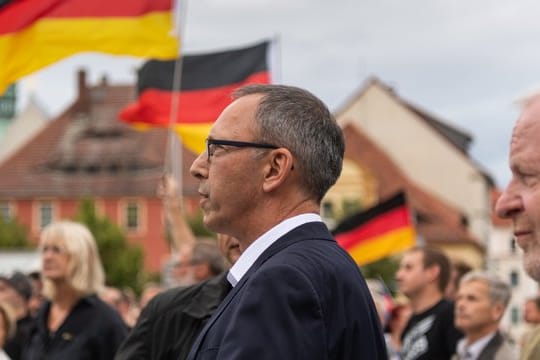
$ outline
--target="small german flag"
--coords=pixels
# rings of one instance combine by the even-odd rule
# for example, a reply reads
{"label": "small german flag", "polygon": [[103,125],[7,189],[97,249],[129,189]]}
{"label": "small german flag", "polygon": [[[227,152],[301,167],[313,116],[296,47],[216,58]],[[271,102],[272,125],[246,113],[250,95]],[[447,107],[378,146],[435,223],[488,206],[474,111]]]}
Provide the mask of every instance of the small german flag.
{"label": "small german flag", "polygon": [[415,233],[408,207],[406,205],[405,194],[401,192],[370,209],[353,215],[342,222],[334,229],[333,233],[338,243],[349,252],[358,265],[363,265],[403,251],[415,245],[416,239]]}
{"label": "small german flag", "polygon": [[167,127],[172,125],[174,129],[182,139],[185,146],[197,153],[204,151],[204,141],[211,126],[226,106],[230,104],[233,90],[244,85],[254,83],[270,83],[270,73],[268,63],[268,49],[271,43],[267,41],[249,47],[197,55],[184,55],[182,59],[182,69],[178,103],[179,107],[176,118],[171,120],[171,106],[174,93],[173,82],[174,76],[175,60],[167,61],[152,60],[144,64],[138,73],[138,101],[125,107],[119,115],[122,120],[137,127]]}

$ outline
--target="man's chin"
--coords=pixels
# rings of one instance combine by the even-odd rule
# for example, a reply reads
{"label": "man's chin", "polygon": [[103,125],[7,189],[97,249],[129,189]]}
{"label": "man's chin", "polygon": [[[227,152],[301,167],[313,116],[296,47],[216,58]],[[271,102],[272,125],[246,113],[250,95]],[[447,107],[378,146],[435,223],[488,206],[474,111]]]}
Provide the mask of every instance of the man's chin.
{"label": "man's chin", "polygon": [[524,253],[524,266],[525,270],[535,281],[540,282],[540,250],[536,247]]}

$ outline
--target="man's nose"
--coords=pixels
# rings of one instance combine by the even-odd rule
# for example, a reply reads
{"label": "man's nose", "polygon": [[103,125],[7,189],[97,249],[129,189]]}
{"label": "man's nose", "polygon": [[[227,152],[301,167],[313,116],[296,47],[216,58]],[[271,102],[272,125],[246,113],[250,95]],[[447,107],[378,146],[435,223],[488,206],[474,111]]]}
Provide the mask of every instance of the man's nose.
{"label": "man's nose", "polygon": [[206,151],[202,153],[193,161],[193,162],[190,168],[190,174],[197,179],[206,178],[207,174],[208,162],[207,155]]}
{"label": "man's nose", "polygon": [[510,218],[523,210],[523,205],[521,197],[518,192],[517,187],[513,179],[508,185],[496,202],[495,210],[497,215],[501,218]]}

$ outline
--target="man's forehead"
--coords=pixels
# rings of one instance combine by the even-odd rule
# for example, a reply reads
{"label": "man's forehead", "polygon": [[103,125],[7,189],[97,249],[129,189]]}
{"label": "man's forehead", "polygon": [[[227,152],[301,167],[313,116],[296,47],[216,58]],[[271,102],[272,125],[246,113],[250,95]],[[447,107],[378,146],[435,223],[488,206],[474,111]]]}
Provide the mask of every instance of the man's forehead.
{"label": "man's forehead", "polygon": [[253,127],[253,121],[257,107],[258,102],[258,98],[250,95],[237,99],[226,107],[212,126],[209,133],[209,138],[222,138],[224,135],[229,136],[236,136],[244,133]]}
{"label": "man's forehead", "polygon": [[419,263],[422,261],[423,257],[423,253],[420,251],[411,251],[404,254],[402,259],[402,263]]}

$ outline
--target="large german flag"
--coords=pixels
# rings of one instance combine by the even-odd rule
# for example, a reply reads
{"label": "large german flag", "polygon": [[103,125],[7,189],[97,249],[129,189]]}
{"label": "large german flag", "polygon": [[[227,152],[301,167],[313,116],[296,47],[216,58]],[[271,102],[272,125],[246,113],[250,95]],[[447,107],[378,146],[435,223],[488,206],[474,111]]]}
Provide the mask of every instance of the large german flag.
{"label": "large german flag", "polygon": [[179,42],[173,31],[172,0],[1,0],[0,8],[0,93],[18,79],[64,58],[83,51],[94,51],[122,55],[129,55],[162,59],[171,59],[177,57]]}
{"label": "large german flag", "polygon": [[402,192],[372,208],[349,217],[337,226],[333,232],[336,239],[341,246],[348,251],[353,258],[360,266],[403,251],[415,245],[415,234],[408,208],[405,201],[405,196]]}
{"label": "large german flag", "polygon": [[182,139],[184,145],[196,153],[204,152],[204,141],[212,124],[222,111],[231,101],[231,94],[233,90],[246,84],[255,83],[270,83],[270,73],[267,59],[270,43],[266,41],[250,47],[200,55],[185,55],[182,59],[182,68],[180,90],[177,94],[179,108],[175,119],[171,119],[171,106],[173,98],[173,85],[175,61],[149,61],[138,72],[138,87],[139,97],[137,103],[132,104],[122,110],[120,117],[123,121],[139,126],[143,124],[147,126],[160,126],[165,127],[172,126]]}

